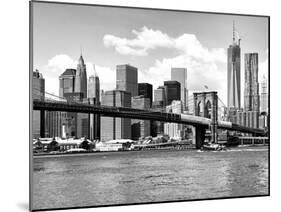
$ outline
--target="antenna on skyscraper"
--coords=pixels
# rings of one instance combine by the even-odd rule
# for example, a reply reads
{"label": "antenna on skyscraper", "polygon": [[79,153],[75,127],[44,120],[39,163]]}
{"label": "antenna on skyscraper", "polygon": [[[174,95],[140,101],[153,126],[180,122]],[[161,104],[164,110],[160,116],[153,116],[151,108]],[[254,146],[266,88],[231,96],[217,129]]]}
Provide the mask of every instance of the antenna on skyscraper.
{"label": "antenna on skyscraper", "polygon": [[93,64],[94,76],[97,76],[95,65],[96,64]]}
{"label": "antenna on skyscraper", "polygon": [[82,45],[80,43],[80,56],[82,56]]}
{"label": "antenna on skyscraper", "polygon": [[233,19],[233,43],[235,43],[235,21]]}

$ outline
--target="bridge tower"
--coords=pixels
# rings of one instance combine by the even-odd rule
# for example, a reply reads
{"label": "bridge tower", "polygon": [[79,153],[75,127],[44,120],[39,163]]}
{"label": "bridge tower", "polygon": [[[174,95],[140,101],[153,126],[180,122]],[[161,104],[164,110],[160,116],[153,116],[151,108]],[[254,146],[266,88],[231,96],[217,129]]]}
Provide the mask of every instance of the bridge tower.
{"label": "bridge tower", "polygon": [[[218,99],[217,92],[213,91],[209,91],[211,92],[201,92],[193,93],[194,103],[194,114],[195,116],[199,116],[211,119],[210,129],[211,133],[211,142],[213,143],[217,143],[217,136],[218,116]],[[195,134],[196,142],[196,148],[200,149],[204,142],[205,138],[205,136],[206,128],[202,126],[196,126]]]}

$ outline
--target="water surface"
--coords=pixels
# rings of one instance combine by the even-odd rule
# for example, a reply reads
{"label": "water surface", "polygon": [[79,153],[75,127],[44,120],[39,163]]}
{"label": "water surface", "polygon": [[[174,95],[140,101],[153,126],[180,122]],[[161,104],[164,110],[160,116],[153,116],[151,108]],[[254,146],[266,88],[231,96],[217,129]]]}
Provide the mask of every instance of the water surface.
{"label": "water surface", "polygon": [[83,155],[36,157],[34,159],[34,172],[33,205],[35,209],[91,206],[115,204],[120,204],[182,200],[259,195],[268,195],[268,151],[267,147],[249,147],[247,148],[238,148],[223,152],[213,152],[162,150],[148,151],[103,153]]}

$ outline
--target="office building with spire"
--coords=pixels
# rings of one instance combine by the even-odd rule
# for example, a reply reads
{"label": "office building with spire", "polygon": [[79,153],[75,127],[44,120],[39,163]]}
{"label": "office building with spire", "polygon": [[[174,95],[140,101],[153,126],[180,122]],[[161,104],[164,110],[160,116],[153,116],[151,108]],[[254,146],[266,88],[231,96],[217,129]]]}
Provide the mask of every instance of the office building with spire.
{"label": "office building with spire", "polygon": [[[96,72],[95,65],[94,67],[94,74],[89,77],[88,86],[88,99],[90,104],[93,105],[100,105],[100,81],[98,76]],[[89,114],[90,118],[89,122],[90,126],[90,131],[89,135],[91,140],[100,140],[100,115],[98,114]]]}
{"label": "office building with spire", "polygon": [[79,58],[76,72],[75,81],[75,92],[77,93],[81,93],[84,95],[82,96],[84,99],[87,98],[87,77],[86,66],[83,59],[82,54],[81,54]]}
{"label": "office building with spire", "polygon": [[[82,54],[81,54],[78,61],[77,69],[66,69],[66,71],[60,75],[59,80],[59,93],[60,97],[66,98],[68,102],[69,101],[80,102],[87,101],[87,77],[86,66]],[[62,134],[67,137],[71,136],[72,137],[89,137],[89,115],[80,113],[67,112],[64,122],[65,126]]]}
{"label": "office building with spire", "polygon": [[233,39],[232,44],[228,47],[227,52],[227,105],[229,110],[234,108],[235,109],[240,109],[241,105],[241,99],[240,70],[240,62],[241,58],[240,51],[241,53],[240,46],[240,38],[236,38],[236,35],[235,24],[233,21]]}

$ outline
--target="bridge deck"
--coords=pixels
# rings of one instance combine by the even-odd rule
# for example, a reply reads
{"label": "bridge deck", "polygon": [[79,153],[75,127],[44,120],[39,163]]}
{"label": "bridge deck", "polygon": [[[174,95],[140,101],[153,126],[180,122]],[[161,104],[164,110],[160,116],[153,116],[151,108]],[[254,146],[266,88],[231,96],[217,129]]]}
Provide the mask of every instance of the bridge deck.
{"label": "bridge deck", "polygon": [[[100,114],[101,116],[126,118],[146,120],[151,120],[167,122],[185,124],[195,126],[202,126],[208,128],[212,120],[202,117],[190,115],[170,113],[160,112],[149,110],[143,110],[131,108],[117,107],[105,106],[103,105],[99,106],[82,103],[51,101],[33,100],[33,109],[36,110],[59,111],[70,112],[85,113],[89,114],[90,113]],[[261,129],[250,128],[231,123],[232,122],[226,122],[218,121],[218,128],[237,131],[248,133],[254,133],[258,135],[265,135],[265,130]]]}

